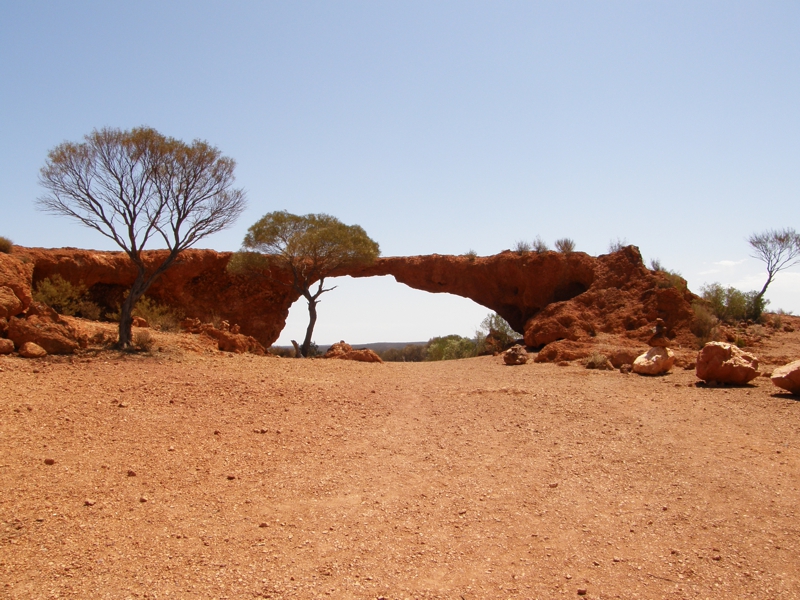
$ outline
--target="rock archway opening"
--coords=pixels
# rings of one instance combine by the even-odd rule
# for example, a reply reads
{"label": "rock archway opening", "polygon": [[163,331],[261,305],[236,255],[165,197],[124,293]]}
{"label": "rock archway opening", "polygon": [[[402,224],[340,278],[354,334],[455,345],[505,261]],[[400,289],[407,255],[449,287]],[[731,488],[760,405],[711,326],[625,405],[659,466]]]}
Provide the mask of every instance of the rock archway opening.
{"label": "rock archway opening", "polygon": [[[447,293],[432,293],[415,289],[398,282],[391,276],[377,276],[358,278],[344,276],[326,279],[325,288],[336,286],[334,290],[323,294],[317,307],[318,319],[314,330],[313,341],[319,345],[326,345],[344,340],[352,344],[363,344],[381,342],[423,342],[433,337],[454,334],[472,337],[482,321],[491,310],[467,298]],[[307,301],[301,297],[292,305],[284,328],[274,345],[290,347],[292,339],[302,341],[308,325]]]}

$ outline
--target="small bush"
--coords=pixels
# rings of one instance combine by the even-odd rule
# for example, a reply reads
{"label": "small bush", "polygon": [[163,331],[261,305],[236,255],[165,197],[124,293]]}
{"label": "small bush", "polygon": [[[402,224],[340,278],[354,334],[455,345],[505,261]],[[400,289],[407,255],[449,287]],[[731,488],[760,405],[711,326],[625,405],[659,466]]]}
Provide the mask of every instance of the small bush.
{"label": "small bush", "polygon": [[138,316],[144,318],[148,323],[150,327],[163,331],[177,331],[180,329],[179,324],[182,318],[177,312],[167,305],[160,304],[151,299],[146,296],[142,296],[136,304],[132,312],[132,316]]}
{"label": "small bush", "polygon": [[0,253],[10,254],[13,247],[13,244],[11,240],[7,238],[0,236]]}
{"label": "small bush", "polygon": [[651,260],[650,264],[651,266],[651,270],[658,272],[662,272],[665,271],[664,266],[663,268],[662,264],[659,259],[655,258]]}
{"label": "small bush", "polygon": [[550,251],[550,249],[544,240],[539,236],[533,241],[533,251],[539,254]]}
{"label": "small bush", "polygon": [[608,357],[601,353],[594,351],[587,359],[585,365],[587,369],[592,369],[609,370],[613,369]]}
{"label": "small bush", "polygon": [[612,240],[609,244],[609,250],[608,248],[609,253],[614,253],[620,251],[624,248],[628,246],[628,243],[626,239],[617,238],[617,240]]}
{"label": "small bush", "polygon": [[[175,332],[180,330],[180,325],[183,315],[166,305],[160,304],[146,296],[142,296],[137,302],[132,312],[132,316],[137,316],[145,319],[151,328],[163,331],[170,331]],[[107,312],[105,316],[110,320],[119,322],[121,315],[121,308],[118,304],[116,310]]]}
{"label": "small bush", "polygon": [[661,275],[656,283],[657,287],[662,288],[675,288],[682,292],[687,290],[688,286],[686,281],[679,272],[666,269],[662,264],[659,259],[651,259],[651,270],[652,270]]}
{"label": "small bush", "polygon": [[524,241],[517,241],[514,248],[514,251],[521,255],[531,252],[531,246],[528,242]]}
{"label": "small bush", "polygon": [[139,350],[150,353],[156,342],[154,335],[150,331],[145,329],[146,330],[137,330],[133,335],[133,342],[135,347]]}
{"label": "small bush", "polygon": [[443,337],[436,337],[431,339],[426,346],[425,361],[451,360],[466,358],[477,356],[478,352],[477,344],[474,340],[456,335],[450,335]]}
{"label": "small bush", "polygon": [[575,243],[572,239],[568,238],[563,238],[556,240],[555,245],[556,250],[561,253],[568,254],[574,252],[575,248]]}
{"label": "small bush", "polygon": [[464,254],[465,258],[466,256],[470,262],[474,262],[477,257],[477,252],[472,249],[471,249],[466,253]]}
{"label": "small bush", "polygon": [[707,303],[700,301],[694,301],[692,307],[695,315],[691,326],[691,331],[697,337],[700,348],[710,341],[716,341],[719,335],[718,324],[719,320],[712,312]]}
{"label": "small bush", "polygon": [[87,287],[80,285],[73,285],[57,274],[50,278],[45,278],[38,283],[33,292],[33,299],[49,306],[58,313],[67,316],[74,316],[92,320],[99,320],[101,311],[100,307],[88,299]]}
{"label": "small bush", "polygon": [[722,321],[729,323],[735,323],[747,320],[758,321],[761,317],[764,309],[769,302],[758,298],[757,292],[743,292],[733,287],[723,287],[719,282],[701,286],[701,297],[708,302],[712,314]]}

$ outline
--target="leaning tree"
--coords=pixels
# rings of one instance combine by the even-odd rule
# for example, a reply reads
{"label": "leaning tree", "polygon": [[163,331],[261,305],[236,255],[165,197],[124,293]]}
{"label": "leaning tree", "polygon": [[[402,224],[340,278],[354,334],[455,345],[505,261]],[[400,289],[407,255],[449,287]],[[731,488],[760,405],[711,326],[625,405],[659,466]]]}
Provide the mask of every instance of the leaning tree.
{"label": "leaning tree", "polygon": [[272,267],[290,272],[290,282],[285,282],[278,278],[272,278],[275,283],[288,286],[308,301],[309,321],[304,340],[300,348],[301,355],[307,358],[312,342],[313,331],[317,318],[317,305],[321,294],[336,288],[324,288],[324,279],[338,269],[372,262],[380,255],[379,245],[367,236],[366,232],[359,225],[346,225],[328,214],[311,214],[300,216],[283,211],[278,211],[267,214],[250,227],[242,245],[242,251],[235,254],[228,265],[231,272],[268,275]]}
{"label": "leaning tree", "polygon": [[754,303],[759,314],[764,304],[763,298],[769,286],[778,272],[800,263],[800,235],[792,227],[779,230],[768,230],[759,234],[753,234],[748,238],[748,242],[753,250],[751,256],[764,262],[767,270],[767,279],[760,292],[756,293]]}
{"label": "leaning tree", "polygon": [[[151,128],[142,127],[126,131],[109,128],[94,131],[78,143],[65,142],[52,149],[40,174],[40,183],[49,192],[36,202],[42,210],[75,219],[105,236],[122,248],[135,266],[137,275],[121,306],[118,347],[127,348],[132,345],[132,309],[159,276],[174,264],[180,253],[202,238],[226,228],[236,220],[245,207],[245,191],[233,187],[235,162],[204,141],[196,140],[190,144],[163,135]],[[168,251],[163,259],[154,263],[145,260],[143,250],[152,239],[164,245]]]}

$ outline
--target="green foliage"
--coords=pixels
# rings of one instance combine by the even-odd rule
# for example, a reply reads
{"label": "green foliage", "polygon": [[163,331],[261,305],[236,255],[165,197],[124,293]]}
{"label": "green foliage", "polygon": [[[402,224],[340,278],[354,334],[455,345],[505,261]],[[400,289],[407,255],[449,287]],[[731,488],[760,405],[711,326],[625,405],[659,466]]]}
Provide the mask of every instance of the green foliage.
{"label": "green foliage", "polygon": [[517,241],[515,244],[514,251],[521,255],[531,252],[532,249],[530,244],[525,241]]}
{"label": "green foliage", "polygon": [[[249,228],[242,245],[243,251],[234,254],[227,267],[231,272],[243,274],[259,274],[269,277],[270,268],[278,268],[290,272],[290,279],[288,283],[279,278],[272,279],[275,283],[289,286],[308,301],[309,323],[301,349],[303,356],[309,356],[312,335],[317,316],[316,307],[321,294],[331,289],[324,289],[324,280],[338,269],[373,262],[380,254],[379,245],[367,236],[366,232],[358,225],[347,226],[331,215],[322,214],[294,215],[283,210],[267,214]],[[312,292],[311,288],[317,281],[319,286]]]}
{"label": "green foliage", "polygon": [[572,239],[568,238],[562,238],[557,240],[556,240],[554,244],[557,251],[561,253],[568,254],[574,252],[575,248],[575,243]]}
{"label": "green foliage", "polygon": [[448,336],[432,338],[426,345],[425,361],[431,361],[450,360],[466,358],[477,356],[478,350],[477,341],[454,334]]}
{"label": "green foliage", "polygon": [[712,314],[720,320],[729,323],[735,323],[746,320],[759,321],[767,302],[756,291],[743,292],[733,287],[724,287],[718,283],[704,285],[701,289],[701,296],[707,303]]}
{"label": "green foliage", "polygon": [[545,241],[539,236],[533,241],[532,250],[538,254],[544,253],[550,251],[550,249]]}
{"label": "green foliage", "polygon": [[50,278],[45,278],[38,283],[33,291],[33,299],[49,306],[58,313],[63,315],[80,317],[92,320],[99,320],[101,311],[98,305],[89,300],[87,289],[84,285],[73,285],[57,274]]}
{"label": "green foliage", "polygon": [[10,254],[13,247],[13,244],[11,240],[5,237],[0,236],[0,253]]}
{"label": "green foliage", "polygon": [[691,331],[697,337],[699,346],[702,348],[706,343],[718,340],[719,332],[718,326],[719,320],[713,313],[708,303],[701,301],[693,301],[692,306],[694,313],[694,318],[691,325]]}
{"label": "green foliage", "polygon": [[426,345],[416,344],[409,344],[402,348],[391,348],[384,351],[381,355],[382,360],[389,362],[420,362],[425,359],[426,349]]}
{"label": "green foliage", "polygon": [[[142,296],[135,305],[132,311],[132,316],[144,318],[151,328],[163,331],[180,331],[180,325],[183,315],[167,305],[160,304],[146,296]],[[106,313],[106,318],[113,321],[118,321],[122,315],[118,304],[117,310]]]}
{"label": "green foliage", "polygon": [[179,325],[183,315],[179,314],[176,310],[164,304],[160,304],[146,296],[142,296],[136,304],[131,315],[141,317],[145,319],[150,327],[163,331],[179,331]]}

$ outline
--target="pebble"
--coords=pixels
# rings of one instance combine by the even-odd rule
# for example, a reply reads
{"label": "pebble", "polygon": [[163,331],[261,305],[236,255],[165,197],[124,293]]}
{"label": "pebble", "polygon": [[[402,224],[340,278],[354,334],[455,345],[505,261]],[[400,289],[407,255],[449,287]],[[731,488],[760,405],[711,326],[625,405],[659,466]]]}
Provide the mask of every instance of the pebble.
{"label": "pebble", "polygon": [[579,588],[577,591],[577,595],[581,595],[582,596],[587,594],[587,589],[583,588]]}
{"label": "pebble", "polygon": [[229,480],[235,480],[236,478],[236,476],[234,475],[228,475],[227,478]]}
{"label": "pebble", "polygon": [[44,460],[44,464],[49,465],[53,465],[55,464],[55,460],[52,458],[45,458]]}
{"label": "pebble", "polygon": [[140,496],[139,502],[144,503],[148,502],[148,498],[144,496],[142,496],[141,498]]}
{"label": "pebble", "polygon": [[559,484],[556,482],[552,482],[554,483],[550,483],[549,486],[551,488],[557,488]]}
{"label": "pebble", "polygon": [[174,446],[169,446],[168,451],[172,452],[176,450],[175,449]]}
{"label": "pebble", "polygon": [[134,477],[137,475],[135,471],[131,470],[128,470],[127,472],[127,476],[130,477]]}
{"label": "pebble", "polygon": [[92,499],[87,499],[84,501],[84,505],[87,506],[94,506],[96,503],[96,501]]}
{"label": "pebble", "polygon": [[213,434],[216,435],[220,435],[220,430],[214,430]]}

